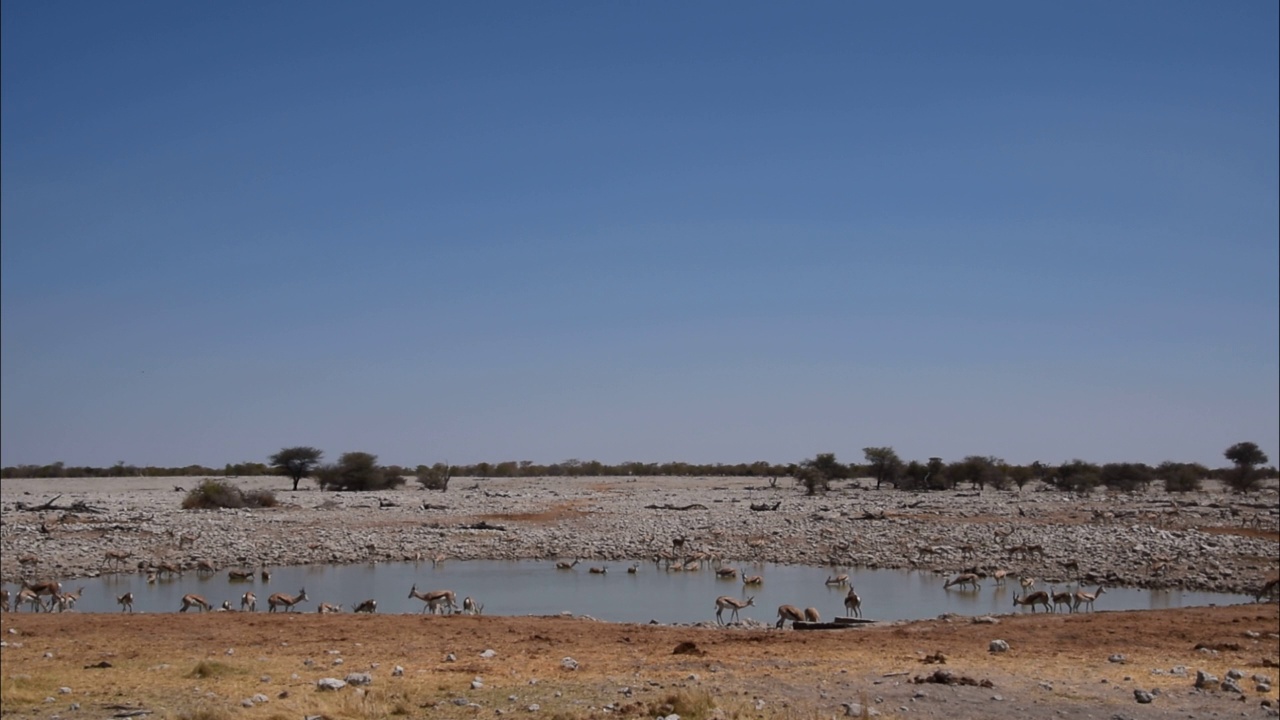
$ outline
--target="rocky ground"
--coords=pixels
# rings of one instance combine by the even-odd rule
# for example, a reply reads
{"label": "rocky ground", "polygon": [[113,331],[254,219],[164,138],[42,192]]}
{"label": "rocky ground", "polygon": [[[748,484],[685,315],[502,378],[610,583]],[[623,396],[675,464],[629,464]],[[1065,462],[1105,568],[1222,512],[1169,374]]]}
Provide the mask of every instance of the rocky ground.
{"label": "rocky ground", "polygon": [[[458,559],[637,559],[673,551],[673,539],[687,538],[681,556],[708,553],[731,562],[762,561],[793,564],[928,569],[943,571],[1013,569],[1051,582],[1074,576],[1073,561],[1083,582],[1251,593],[1275,570],[1280,511],[1274,488],[1247,497],[1212,491],[1175,495],[1155,491],[1130,495],[1097,494],[1085,499],[1050,491],[914,493],[869,489],[869,481],[843,483],[825,495],[807,497],[783,481],[775,488],[760,480],[733,478],[599,478],[455,479],[446,493],[426,491],[413,484],[397,491],[338,494],[318,491],[306,480],[300,492],[289,491],[290,481],[278,478],[230,479],[244,489],[267,488],[276,491],[280,507],[254,510],[181,511],[181,500],[200,480],[193,478],[5,481],[0,499],[0,578],[11,583],[25,575],[56,579],[93,576],[103,570],[106,549],[129,553],[131,565],[170,562],[192,569],[202,559],[220,568],[421,559],[443,555]],[[1040,545],[1043,553],[1019,554],[1017,546]],[[52,500],[56,509],[31,511]]]}
{"label": "rocky ground", "polygon": [[[1270,603],[1160,611],[958,617],[829,631],[625,625],[570,618],[236,613],[123,615],[6,613],[2,622],[0,713],[7,718],[132,717],[226,719],[528,716],[539,717],[823,718],[841,715],[932,720],[1007,717],[1030,719],[1276,717],[1280,656],[1280,608]],[[923,494],[871,490],[852,482],[818,498],[751,480],[712,478],[454,480],[448,493],[409,488],[392,492],[338,495],[307,488],[295,493],[280,478],[230,480],[243,487],[276,489],[282,506],[268,510],[181,511],[180,502],[194,478],[75,481],[5,481],[0,502],[0,567],[7,582],[26,576],[65,579],[101,573],[106,550],[130,553],[129,562],[248,567],[435,557],[478,559],[574,557],[619,560],[672,552],[675,539],[685,539],[680,555],[710,554],[727,560],[955,570],[1004,568],[1063,579],[1073,559],[1084,577],[1115,584],[1250,592],[1280,565],[1276,490],[1244,497],[1208,492],[1175,497],[1159,493],[1081,499],[1037,491]],[[353,683],[330,692],[316,684],[327,677]],[[1043,556],[1009,552],[1023,545],[1042,545]]]}

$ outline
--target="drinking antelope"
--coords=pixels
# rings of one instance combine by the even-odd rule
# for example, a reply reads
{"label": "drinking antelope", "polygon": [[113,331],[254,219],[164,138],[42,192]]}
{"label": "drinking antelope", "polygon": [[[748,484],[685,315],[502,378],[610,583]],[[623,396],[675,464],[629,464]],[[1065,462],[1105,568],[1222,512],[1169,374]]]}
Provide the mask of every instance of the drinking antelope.
{"label": "drinking antelope", "polygon": [[211,609],[211,605],[201,596],[194,594],[188,594],[183,596],[182,601],[182,606],[178,612],[185,612],[191,607],[198,607],[202,613]]}
{"label": "drinking antelope", "polygon": [[731,610],[731,622],[737,621],[739,612],[743,608],[754,605],[754,596],[750,597],[745,601],[739,600],[730,596],[721,596],[716,599],[715,603],[717,608],[716,613],[716,618],[719,624],[724,624],[722,617],[722,612],[727,609]]}
{"label": "drinking antelope", "polygon": [[834,576],[829,576],[825,583],[826,585],[833,586],[843,586],[849,584],[849,576],[846,574],[839,574]]}
{"label": "drinking antelope", "polygon": [[944,589],[948,589],[953,586],[957,586],[962,587],[967,585],[972,587],[975,590],[980,590],[979,577],[973,573],[963,573],[948,580],[944,585]]}
{"label": "drinking antelope", "polygon": [[295,605],[308,599],[304,587],[297,596],[291,596],[281,593],[274,593],[268,597],[269,612],[275,612],[278,606],[284,606],[286,612],[292,610]]}
{"label": "drinking antelope", "polygon": [[456,610],[455,593],[450,590],[429,591],[424,593],[416,590],[416,584],[414,584],[408,597],[411,599],[416,598],[424,602],[423,614],[429,609],[433,615],[442,606],[451,614]]}
{"label": "drinking antelope", "polygon": [[482,614],[484,606],[476,603],[472,597],[468,596],[464,598],[462,609],[463,614],[478,615]]}
{"label": "drinking antelope", "polygon": [[22,580],[22,587],[29,590],[35,594],[38,598],[43,595],[49,595],[49,605],[46,609],[43,599],[40,600],[40,607],[51,611],[53,605],[56,601],[62,590],[62,586],[60,582],[54,581],[50,581],[35,583],[29,583],[25,580]]}
{"label": "drinking antelope", "polygon": [[166,561],[155,565],[154,570],[157,575],[167,572],[170,577],[174,575],[182,575],[182,571],[180,567],[172,563]]}
{"label": "drinking antelope", "polygon": [[763,581],[762,576],[758,575],[754,575],[752,576],[743,576],[743,582],[744,586],[758,585],[762,585]]}
{"label": "drinking antelope", "polygon": [[1026,596],[1014,595],[1013,601],[1014,607],[1023,606],[1031,606],[1034,613],[1037,606],[1041,605],[1045,607],[1047,612],[1052,612],[1051,601],[1049,595],[1044,591],[1037,591]]}
{"label": "drinking antelope", "polygon": [[602,575],[607,573],[608,567],[590,567],[589,570],[589,574],[598,574]]}
{"label": "drinking antelope", "polygon": [[565,570],[573,569],[581,560],[575,559],[571,562],[565,561],[560,561],[556,563],[556,569]]}
{"label": "drinking antelope", "polygon": [[804,610],[804,616],[806,621],[815,623],[820,622],[820,615],[817,609],[812,607],[809,607]]}
{"label": "drinking antelope", "polygon": [[861,617],[861,599],[851,587],[843,602],[846,609],[846,613],[855,617]]}
{"label": "drinking antelope", "polygon": [[59,612],[61,612],[72,609],[81,596],[85,588],[81,587],[74,592],[62,593],[54,596]]}
{"label": "drinking antelope", "polygon": [[262,568],[260,574],[261,580],[265,583],[270,581],[271,573],[266,568]]}
{"label": "drinking antelope", "polygon": [[1094,593],[1087,593],[1082,590],[1078,590],[1074,593],[1072,610],[1075,611],[1082,604],[1086,606],[1088,610],[1092,611],[1094,603],[1099,596],[1106,592],[1104,587],[1100,585]]}
{"label": "drinking antelope", "polygon": [[39,594],[27,587],[22,587],[14,601],[14,608],[15,612],[24,603],[30,604],[32,612],[37,612],[43,610],[48,610]]}
{"label": "drinking antelope", "polygon": [[117,603],[121,606],[122,612],[126,612],[133,613],[133,600],[134,600],[132,592],[126,592],[126,593],[116,598]]}
{"label": "drinking antelope", "polygon": [[377,604],[376,599],[368,599],[356,605],[353,610],[354,613],[375,613]]}
{"label": "drinking antelope", "polygon": [[233,569],[228,571],[228,576],[230,581],[247,581],[252,579],[254,574],[251,570],[239,570]]}
{"label": "drinking antelope", "polygon": [[211,562],[206,559],[198,559],[196,569],[198,574],[212,573],[216,572],[216,568]]}
{"label": "drinking antelope", "polygon": [[723,579],[731,579],[737,577],[738,573],[738,569],[731,567],[726,568],[720,568],[716,570],[717,577]]}
{"label": "drinking antelope", "polygon": [[780,629],[784,627],[785,622],[789,620],[793,622],[805,621],[805,616],[804,612],[792,605],[780,605],[777,611],[778,618],[775,624],[775,629]]}
{"label": "drinking antelope", "polygon": [[253,592],[249,591],[241,595],[240,604],[241,610],[243,611],[256,612],[256,596]]}

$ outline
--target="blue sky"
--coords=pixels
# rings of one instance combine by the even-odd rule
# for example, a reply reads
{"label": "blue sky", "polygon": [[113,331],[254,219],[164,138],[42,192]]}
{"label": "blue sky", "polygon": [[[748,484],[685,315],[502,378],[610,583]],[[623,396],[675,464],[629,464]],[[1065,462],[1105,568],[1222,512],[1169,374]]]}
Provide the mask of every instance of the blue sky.
{"label": "blue sky", "polygon": [[0,464],[176,465],[260,461],[284,446],[316,445],[331,458],[356,449],[397,464],[515,460],[794,462],[826,451],[853,462],[865,446],[893,446],[904,459],[993,455],[1012,461],[1195,461],[1222,467],[1225,447],[1249,439],[1280,461],[1280,19],[1275,1],[1230,2],[807,2],[306,3],[4,2],[0,30],[0,355]]}

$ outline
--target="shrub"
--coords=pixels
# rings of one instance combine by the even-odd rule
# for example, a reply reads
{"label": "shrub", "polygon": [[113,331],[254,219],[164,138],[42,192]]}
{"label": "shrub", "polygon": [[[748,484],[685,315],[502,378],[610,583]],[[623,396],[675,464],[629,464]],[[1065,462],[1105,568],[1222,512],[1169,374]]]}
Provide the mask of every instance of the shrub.
{"label": "shrub", "polygon": [[208,478],[195,488],[188,492],[182,503],[182,509],[202,509],[275,507],[278,503],[271,490],[255,490],[246,492],[222,480]]}

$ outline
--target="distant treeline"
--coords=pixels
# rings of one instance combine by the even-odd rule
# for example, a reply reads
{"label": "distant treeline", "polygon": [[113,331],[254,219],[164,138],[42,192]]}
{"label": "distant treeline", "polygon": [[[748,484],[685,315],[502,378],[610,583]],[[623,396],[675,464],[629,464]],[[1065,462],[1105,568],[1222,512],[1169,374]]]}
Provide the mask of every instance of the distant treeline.
{"label": "distant treeline", "polygon": [[[425,484],[432,473],[455,477],[490,478],[608,476],[758,477],[776,482],[778,478],[794,478],[812,491],[825,489],[830,481],[857,478],[873,478],[878,488],[885,483],[902,489],[947,490],[965,486],[1002,489],[1043,481],[1065,491],[1087,492],[1096,486],[1128,491],[1144,489],[1157,480],[1169,491],[1185,492],[1199,489],[1202,479],[1218,479],[1237,489],[1252,489],[1260,479],[1280,477],[1275,467],[1257,467],[1268,460],[1253,443],[1239,443],[1224,453],[1233,465],[1213,470],[1197,463],[1164,462],[1156,467],[1141,463],[1094,464],[1078,459],[1056,465],[1035,462],[1027,465],[1013,465],[991,456],[971,456],[948,463],[934,456],[926,461],[902,461],[890,447],[864,448],[865,463],[841,463],[829,452],[797,463],[779,464],[762,461],[735,464],[649,463],[635,461],[613,464],[592,460],[571,459],[549,465],[529,461],[482,462],[471,465],[375,465],[379,475],[389,478],[416,477]],[[0,469],[0,478],[50,478],[291,475],[286,465],[251,462],[225,465],[222,469],[196,465],[177,467],[136,466],[121,462],[109,467],[69,466],[59,462],[46,465],[20,465]],[[270,460],[280,462],[292,451],[310,451],[299,478],[325,469],[317,465],[321,452],[312,448],[287,448]],[[376,457],[362,453],[349,454],[367,458],[369,463],[376,463]],[[356,489],[377,489],[377,485],[365,485]]]}

